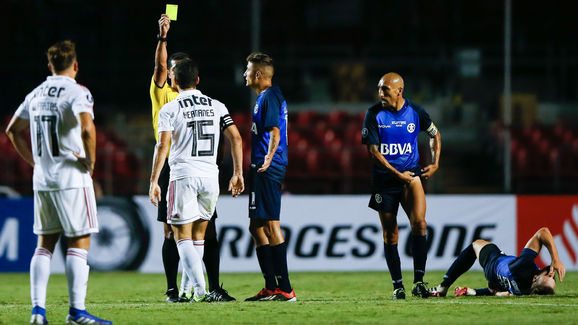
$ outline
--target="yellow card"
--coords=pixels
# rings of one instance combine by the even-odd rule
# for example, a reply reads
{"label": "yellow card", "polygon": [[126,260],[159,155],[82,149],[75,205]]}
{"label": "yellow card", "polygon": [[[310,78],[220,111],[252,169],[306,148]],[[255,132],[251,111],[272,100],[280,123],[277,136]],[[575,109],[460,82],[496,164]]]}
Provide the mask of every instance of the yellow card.
{"label": "yellow card", "polygon": [[172,21],[177,21],[178,5],[171,4],[167,4],[166,7],[166,13]]}

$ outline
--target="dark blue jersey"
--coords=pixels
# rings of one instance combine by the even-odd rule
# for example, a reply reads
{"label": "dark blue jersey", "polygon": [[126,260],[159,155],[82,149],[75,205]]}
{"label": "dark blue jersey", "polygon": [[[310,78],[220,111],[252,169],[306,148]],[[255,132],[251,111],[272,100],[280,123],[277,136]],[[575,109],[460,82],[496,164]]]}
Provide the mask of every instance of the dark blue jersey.
{"label": "dark blue jersey", "polygon": [[[436,136],[437,130],[426,111],[421,107],[406,99],[403,107],[398,111],[394,111],[383,108],[382,104],[378,103],[368,109],[365,118],[362,131],[362,143],[366,145],[377,145],[379,150],[385,159],[398,171],[402,172],[415,169],[418,165],[419,160],[418,143],[418,132],[425,131],[432,137]],[[374,172],[383,173],[389,173],[385,168],[374,167]]]}
{"label": "dark blue jersey", "polygon": [[263,165],[264,158],[268,151],[270,136],[269,132],[271,127],[277,127],[280,131],[280,139],[278,147],[272,161],[271,166],[287,166],[288,162],[287,153],[287,125],[288,120],[287,105],[279,87],[270,87],[263,92],[258,96],[253,110],[252,119],[252,142],[251,163],[257,166]]}
{"label": "dark blue jersey", "polygon": [[518,295],[530,294],[530,292],[533,276],[538,273],[539,269],[534,260],[538,254],[532,249],[525,248],[522,252],[519,257],[511,256],[507,256],[499,257],[497,262],[493,271],[493,276],[489,279],[488,279],[490,288],[498,291],[508,291],[513,294]]}

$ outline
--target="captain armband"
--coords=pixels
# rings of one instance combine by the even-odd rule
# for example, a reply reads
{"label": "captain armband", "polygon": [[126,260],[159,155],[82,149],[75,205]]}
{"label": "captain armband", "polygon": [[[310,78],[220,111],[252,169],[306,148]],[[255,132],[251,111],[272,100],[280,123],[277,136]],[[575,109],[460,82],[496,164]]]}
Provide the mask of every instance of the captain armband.
{"label": "captain armband", "polygon": [[425,132],[431,137],[433,138],[434,137],[437,135],[438,131],[437,127],[435,126],[433,122],[432,122],[428,128]]}
{"label": "captain armband", "polygon": [[228,113],[221,118],[221,120],[220,124],[221,130],[225,130],[228,127],[232,125],[234,125],[234,123],[232,119]]}

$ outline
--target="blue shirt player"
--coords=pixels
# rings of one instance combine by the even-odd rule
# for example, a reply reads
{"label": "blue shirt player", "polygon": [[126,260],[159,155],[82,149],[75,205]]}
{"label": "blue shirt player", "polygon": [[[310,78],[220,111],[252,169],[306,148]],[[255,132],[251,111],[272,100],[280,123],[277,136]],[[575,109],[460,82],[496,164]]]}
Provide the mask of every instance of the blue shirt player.
{"label": "blue shirt player", "polygon": [[[373,161],[373,187],[369,207],[378,212],[382,226],[386,261],[391,275],[394,288],[393,299],[405,299],[405,290],[403,285],[400,261],[397,245],[398,237],[397,213],[400,202],[409,218],[411,226],[411,240],[413,247],[414,271],[414,284],[412,290],[414,296],[428,297],[430,292],[423,281],[427,256],[425,209],[426,211],[425,195],[420,178],[428,179],[438,168],[441,149],[441,135],[425,110],[403,97],[404,81],[398,73],[387,73],[378,82],[378,93],[381,101],[368,109],[362,131],[362,143],[366,145]],[[420,130],[425,132],[432,138],[433,163],[421,169],[418,164],[419,158],[417,137]]]}
{"label": "blue shirt player", "polygon": [[265,280],[265,287],[254,296],[246,299],[246,301],[296,301],[295,293],[289,281],[286,252],[287,248],[280,225],[281,186],[284,180],[287,163],[287,105],[279,87],[272,87],[272,78],[274,73],[273,60],[269,55],[262,53],[252,53],[247,58],[247,68],[244,74],[246,85],[255,91],[259,95],[252,111],[252,145],[250,179],[249,184],[250,192],[249,203],[250,231],[255,242],[258,261]]}
{"label": "blue shirt player", "polygon": [[[450,267],[440,284],[431,290],[431,295],[437,297],[446,296],[448,289],[460,276],[471,268],[477,259],[482,267],[488,284],[488,288],[474,289],[463,287],[456,287],[455,296],[470,295],[476,295],[480,296],[493,295],[505,296],[516,295],[541,294],[539,295],[553,294],[556,285],[555,274],[557,272],[561,282],[565,275],[565,268],[559,258],[555,242],[548,228],[541,228],[529,240],[519,256],[506,255],[494,244],[480,238],[464,249]],[[551,257],[552,264],[540,270],[534,262],[543,245],[546,247]]]}

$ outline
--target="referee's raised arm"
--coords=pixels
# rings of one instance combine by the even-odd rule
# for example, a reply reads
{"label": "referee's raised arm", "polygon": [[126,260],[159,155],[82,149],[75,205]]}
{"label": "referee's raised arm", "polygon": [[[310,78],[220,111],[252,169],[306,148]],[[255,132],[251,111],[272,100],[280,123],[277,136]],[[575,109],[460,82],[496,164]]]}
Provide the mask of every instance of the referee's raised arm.
{"label": "referee's raised arm", "polygon": [[167,79],[168,74],[167,73],[167,51],[166,46],[168,30],[170,29],[170,19],[168,15],[162,14],[158,22],[159,26],[159,33],[157,36],[158,41],[155,53],[155,66],[154,70],[153,77],[155,84],[159,87],[163,87]]}

